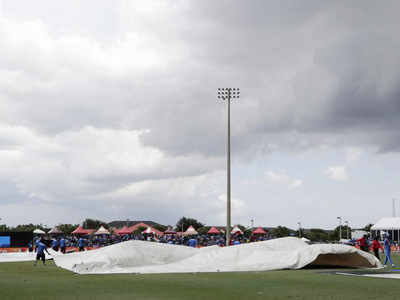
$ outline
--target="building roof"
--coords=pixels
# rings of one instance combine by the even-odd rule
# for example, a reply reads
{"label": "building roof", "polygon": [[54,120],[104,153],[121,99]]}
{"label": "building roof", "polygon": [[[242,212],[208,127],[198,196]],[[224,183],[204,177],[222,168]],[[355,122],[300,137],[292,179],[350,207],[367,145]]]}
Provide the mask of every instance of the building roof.
{"label": "building roof", "polygon": [[140,229],[140,227],[146,228],[151,228],[152,231],[157,235],[163,235],[164,233],[156,229],[148,224],[141,222],[142,223],[138,223],[133,226],[129,227],[128,229],[132,232],[136,231]]}
{"label": "building roof", "polygon": [[160,226],[164,226],[160,224],[153,221],[132,220],[126,221],[128,220],[122,221],[124,220],[117,220],[109,223],[108,222],[109,227],[120,228],[124,227],[122,226],[132,227],[137,224],[142,223],[146,224],[146,227],[151,226],[151,227]]}
{"label": "building roof", "polygon": [[371,230],[400,230],[400,217],[387,217],[379,220],[376,224],[371,227]]}

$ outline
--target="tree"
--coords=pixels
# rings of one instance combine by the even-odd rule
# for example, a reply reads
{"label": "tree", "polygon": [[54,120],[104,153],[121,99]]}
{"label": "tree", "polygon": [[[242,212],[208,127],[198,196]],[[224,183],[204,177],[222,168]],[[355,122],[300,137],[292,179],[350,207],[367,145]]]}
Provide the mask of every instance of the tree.
{"label": "tree", "polygon": [[278,237],[283,237],[290,236],[291,232],[293,234],[296,232],[288,228],[283,226],[278,226],[278,227],[273,229],[271,233],[273,236]]}
{"label": "tree", "polygon": [[132,233],[136,234],[140,234],[147,229],[147,228],[143,226],[140,226]]}
{"label": "tree", "polygon": [[61,224],[57,225],[57,228],[64,233],[64,234],[69,235],[78,227],[78,224],[75,225],[71,224]]}
{"label": "tree", "polygon": [[204,226],[197,229],[197,230],[200,235],[204,235],[207,234],[208,230],[209,232],[210,227],[208,226]]}
{"label": "tree", "polygon": [[22,232],[25,231],[33,231],[36,229],[40,229],[47,232],[48,231],[51,229],[42,224],[36,224],[29,223],[31,224],[22,224],[18,225],[15,227],[10,228],[10,231]]}
{"label": "tree", "polygon": [[248,228],[243,231],[245,237],[249,238],[252,234],[252,231],[254,231],[250,228]]}
{"label": "tree", "polygon": [[108,224],[100,220],[93,219],[87,218],[85,220],[82,225],[84,229],[97,229],[101,226],[106,227],[104,228],[108,229]]}
{"label": "tree", "polygon": [[312,241],[326,241],[329,239],[328,234],[328,232],[322,229],[314,228],[312,229],[310,229],[308,233],[304,235],[307,238]]}
{"label": "tree", "polygon": [[196,230],[199,228],[203,227],[204,225],[195,219],[191,218],[182,217],[176,224],[176,231],[185,231],[191,226],[193,226]]}
{"label": "tree", "polygon": [[[340,239],[339,234],[340,236],[340,226],[337,226],[334,230],[330,236],[330,240],[338,240]],[[345,225],[342,225],[341,228],[341,234],[342,234],[341,238],[347,238],[347,229],[349,233],[349,237],[350,239],[351,228]]]}
{"label": "tree", "polygon": [[0,232],[8,232],[9,231],[9,227],[8,229],[7,225],[3,224],[0,224]]}
{"label": "tree", "polygon": [[366,225],[362,230],[367,231],[365,232],[370,232],[371,228],[374,224],[370,223]]}
{"label": "tree", "polygon": [[237,227],[243,232],[247,231],[246,230],[246,227],[240,224],[238,224]]}
{"label": "tree", "polygon": [[164,232],[167,228],[168,227],[160,224],[157,224],[153,226],[153,228],[162,232]]}

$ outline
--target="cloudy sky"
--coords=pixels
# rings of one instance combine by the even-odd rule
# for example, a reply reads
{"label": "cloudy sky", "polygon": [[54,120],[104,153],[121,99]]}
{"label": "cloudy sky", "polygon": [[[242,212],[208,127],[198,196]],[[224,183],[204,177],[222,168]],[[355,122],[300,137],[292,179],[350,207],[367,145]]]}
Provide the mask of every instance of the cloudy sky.
{"label": "cloudy sky", "polygon": [[105,220],[145,219],[173,225],[182,216],[194,217],[209,225],[225,224],[226,182],[226,104],[215,97],[218,87],[237,87],[241,89],[241,99],[232,103],[232,222],[248,225],[253,217],[255,225],[296,227],[299,221],[305,227],[330,228],[338,224],[336,217],[341,216],[355,228],[392,214],[392,198],[398,198],[398,212],[400,216],[400,117],[400,22],[398,1],[262,1],[99,1],[0,1],[0,219],[9,225],[32,222],[53,225],[60,223],[78,223],[87,217]]}

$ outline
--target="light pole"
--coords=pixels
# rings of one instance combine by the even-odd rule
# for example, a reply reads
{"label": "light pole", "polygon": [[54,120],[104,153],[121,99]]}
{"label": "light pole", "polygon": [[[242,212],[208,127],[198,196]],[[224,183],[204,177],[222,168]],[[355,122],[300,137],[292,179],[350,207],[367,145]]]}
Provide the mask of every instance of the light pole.
{"label": "light pole", "polygon": [[301,222],[296,223],[298,224],[298,229],[299,227],[298,231],[299,229],[299,238],[301,238]]}
{"label": "light pole", "polygon": [[255,227],[254,226],[254,218],[252,218],[251,221],[251,228]]}
{"label": "light pole", "polygon": [[396,199],[394,197],[392,200],[392,216],[395,217],[396,217],[396,213],[395,204]]}
{"label": "light pole", "polygon": [[349,221],[345,221],[344,223],[346,224],[346,239],[349,240]]}
{"label": "light pole", "polygon": [[342,217],[337,217],[337,218],[339,221],[339,241],[340,241],[342,236],[341,231],[342,227],[341,229],[342,225]]}
{"label": "light pole", "polygon": [[227,213],[226,236],[226,246],[229,246],[230,239],[231,215],[231,190],[230,157],[230,103],[231,99],[240,99],[240,92],[239,88],[218,88],[217,93],[217,98],[223,100],[227,100],[228,104],[227,130]]}

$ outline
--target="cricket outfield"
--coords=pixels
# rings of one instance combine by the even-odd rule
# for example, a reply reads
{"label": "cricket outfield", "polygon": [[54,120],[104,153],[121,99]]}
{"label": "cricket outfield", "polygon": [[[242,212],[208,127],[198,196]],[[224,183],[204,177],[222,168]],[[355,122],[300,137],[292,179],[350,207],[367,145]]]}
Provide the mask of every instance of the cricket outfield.
{"label": "cricket outfield", "polygon": [[[56,267],[50,260],[46,266],[39,265],[34,267],[32,262],[6,263],[0,264],[0,297],[5,300],[42,299],[66,299],[70,300],[91,299],[101,300],[122,299],[266,299],[364,299],[399,299],[400,295],[399,280],[356,276],[335,275],[322,269],[314,269],[260,272],[211,273],[185,274],[156,274],[140,275],[134,274],[112,275],[77,275],[71,272]],[[400,255],[394,255],[395,264],[400,266]],[[385,270],[374,271],[379,274],[385,271],[396,273],[389,268]]]}

